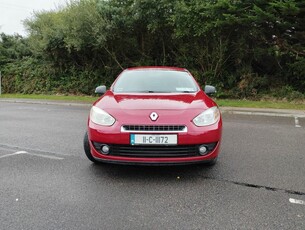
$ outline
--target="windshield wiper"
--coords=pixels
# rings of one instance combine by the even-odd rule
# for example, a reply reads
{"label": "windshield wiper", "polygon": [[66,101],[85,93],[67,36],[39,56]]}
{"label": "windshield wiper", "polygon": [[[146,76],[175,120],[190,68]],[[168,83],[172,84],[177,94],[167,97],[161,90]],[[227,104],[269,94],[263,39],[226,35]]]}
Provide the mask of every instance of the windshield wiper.
{"label": "windshield wiper", "polygon": [[138,91],[136,92],[143,93],[171,93],[173,92],[167,91],[156,91],[150,90],[146,90],[144,91]]}
{"label": "windshield wiper", "polygon": [[179,91],[177,92],[184,93],[193,93],[197,91]]}
{"label": "windshield wiper", "polygon": [[158,91],[148,90],[146,91],[138,91],[136,92],[143,93],[193,93],[197,91],[186,91],[188,90],[184,91]]}

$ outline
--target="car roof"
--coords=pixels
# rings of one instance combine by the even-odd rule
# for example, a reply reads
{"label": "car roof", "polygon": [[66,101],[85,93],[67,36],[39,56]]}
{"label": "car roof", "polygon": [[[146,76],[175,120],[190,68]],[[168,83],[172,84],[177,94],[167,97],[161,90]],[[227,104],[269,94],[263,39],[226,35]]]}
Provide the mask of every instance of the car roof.
{"label": "car roof", "polygon": [[139,67],[133,67],[125,69],[128,71],[133,70],[139,71],[137,70],[143,71],[160,70],[175,71],[188,72],[187,69],[183,68],[176,67],[160,66],[143,66]]}

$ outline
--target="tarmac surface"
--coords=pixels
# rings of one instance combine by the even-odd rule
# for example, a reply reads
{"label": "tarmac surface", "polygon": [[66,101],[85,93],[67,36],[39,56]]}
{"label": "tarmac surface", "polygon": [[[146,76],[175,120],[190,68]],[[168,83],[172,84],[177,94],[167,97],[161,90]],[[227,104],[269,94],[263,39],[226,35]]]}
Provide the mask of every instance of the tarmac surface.
{"label": "tarmac surface", "polygon": [[165,167],[144,167],[103,164],[99,165],[92,164],[83,153],[82,141],[90,108],[90,104],[14,99],[0,99],[0,229],[301,229],[305,228],[305,111],[232,108],[221,108],[224,124],[222,150],[217,164],[213,168],[200,165]]}

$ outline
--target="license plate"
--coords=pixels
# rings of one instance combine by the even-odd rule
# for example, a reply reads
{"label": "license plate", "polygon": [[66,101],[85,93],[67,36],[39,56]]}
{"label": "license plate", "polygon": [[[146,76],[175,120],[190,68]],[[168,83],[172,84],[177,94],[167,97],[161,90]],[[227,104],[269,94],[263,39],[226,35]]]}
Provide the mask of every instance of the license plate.
{"label": "license plate", "polygon": [[177,136],[176,134],[164,135],[157,135],[151,134],[153,135],[147,134],[131,134],[130,137],[130,141],[131,145],[176,145],[177,143]]}

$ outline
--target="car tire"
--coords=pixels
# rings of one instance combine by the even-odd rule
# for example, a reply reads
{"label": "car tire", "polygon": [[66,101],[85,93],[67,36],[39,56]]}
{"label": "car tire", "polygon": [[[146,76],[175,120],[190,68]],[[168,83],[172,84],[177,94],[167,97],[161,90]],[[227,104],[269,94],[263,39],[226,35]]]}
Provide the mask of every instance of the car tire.
{"label": "car tire", "polygon": [[90,146],[88,137],[88,133],[86,132],[84,136],[83,143],[84,150],[86,155],[89,160],[95,163],[98,163],[98,161],[94,159],[94,158],[91,153],[90,148]]}
{"label": "car tire", "polygon": [[211,160],[206,163],[207,166],[211,166],[211,167],[215,165],[217,162],[218,157],[217,159],[217,157]]}

